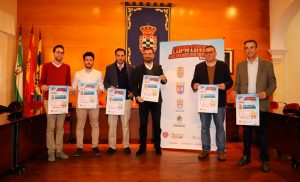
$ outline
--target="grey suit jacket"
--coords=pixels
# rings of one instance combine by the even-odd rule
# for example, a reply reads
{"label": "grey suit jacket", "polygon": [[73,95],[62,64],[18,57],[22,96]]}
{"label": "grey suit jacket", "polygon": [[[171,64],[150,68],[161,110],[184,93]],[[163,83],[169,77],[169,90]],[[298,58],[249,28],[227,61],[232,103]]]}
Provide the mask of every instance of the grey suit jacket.
{"label": "grey suit jacket", "polygon": [[[275,76],[272,62],[264,60],[259,58],[256,86],[256,93],[259,93],[265,91],[267,95],[267,99],[261,99],[259,103],[260,109],[262,111],[268,111],[270,108],[270,96],[272,95],[276,88],[276,80]],[[247,60],[243,61],[237,65],[236,78],[233,90],[238,94],[247,94],[248,92],[248,73]]]}

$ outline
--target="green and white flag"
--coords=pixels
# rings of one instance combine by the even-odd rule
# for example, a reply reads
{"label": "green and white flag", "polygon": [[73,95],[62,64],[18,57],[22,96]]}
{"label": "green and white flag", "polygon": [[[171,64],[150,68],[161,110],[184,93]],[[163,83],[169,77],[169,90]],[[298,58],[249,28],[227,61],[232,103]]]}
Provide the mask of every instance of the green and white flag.
{"label": "green and white flag", "polygon": [[23,36],[19,35],[18,47],[18,51],[16,63],[15,70],[15,89],[16,101],[21,102],[23,102],[23,67],[22,69],[23,63],[22,64],[23,55],[22,38],[22,37]]}

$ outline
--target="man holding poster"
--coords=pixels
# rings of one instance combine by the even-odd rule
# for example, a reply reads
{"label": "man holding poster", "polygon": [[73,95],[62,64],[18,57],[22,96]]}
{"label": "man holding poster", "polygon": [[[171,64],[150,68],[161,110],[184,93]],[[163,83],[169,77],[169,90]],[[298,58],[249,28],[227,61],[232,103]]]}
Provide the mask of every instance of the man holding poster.
{"label": "man holding poster", "polygon": [[76,110],[77,121],[76,130],[77,151],[73,156],[78,157],[82,156],[83,152],[83,145],[84,129],[86,120],[88,114],[92,130],[92,147],[94,155],[100,155],[100,152],[98,148],[99,136],[99,119],[98,121],[99,116],[98,95],[99,94],[103,93],[104,87],[103,85],[102,74],[99,70],[93,69],[94,57],[94,53],[90,52],[87,52],[83,54],[84,67],[85,68],[75,73],[74,80],[72,85],[72,89],[71,93],[78,93],[78,98]]}
{"label": "man holding poster", "polygon": [[131,154],[129,143],[129,122],[131,111],[131,101],[133,97],[132,90],[131,80],[132,78],[133,66],[125,63],[125,50],[121,48],[117,48],[115,51],[115,55],[116,61],[112,64],[107,66],[104,81],[104,85],[106,89],[112,88],[114,90],[108,90],[108,96],[110,92],[116,93],[115,90],[118,89],[124,89],[126,92],[126,99],[125,103],[124,114],[120,115],[108,114],[108,125],[109,127],[108,138],[109,147],[105,154],[112,154],[116,152],[116,148],[117,126],[119,116],[120,116],[122,125],[123,138],[123,142],[122,142],[125,154]]}
{"label": "man holding poster", "polygon": [[[40,87],[43,92],[44,104],[47,115],[47,125],[46,140],[48,151],[48,162],[55,162],[55,151],[56,153],[56,157],[66,159],[69,157],[63,151],[63,144],[64,124],[66,113],[58,114],[49,114],[48,109],[48,102],[49,86],[71,86],[70,66],[62,62],[64,54],[64,47],[61,45],[56,45],[53,49],[53,54],[54,58],[52,62],[46,63],[43,66],[41,78],[39,82]],[[54,131],[56,127],[56,135],[54,138]]]}
{"label": "man holding poster", "polygon": [[[191,81],[191,86],[194,92],[199,91],[198,88],[208,88],[208,90],[218,90],[218,103],[210,104],[212,108],[210,109],[213,110],[213,105],[217,105],[216,113],[212,112],[200,112],[201,126],[201,130],[202,150],[197,158],[200,160],[207,158],[209,154],[211,147],[210,130],[210,126],[212,117],[216,127],[216,140],[218,156],[219,161],[226,161],[225,148],[226,143],[224,125],[226,98],[226,91],[232,87],[233,83],[230,73],[228,65],[222,61],[217,60],[216,57],[217,53],[215,47],[211,45],[205,47],[205,59],[207,60],[196,65],[192,82]],[[215,85],[217,89],[212,86],[209,87],[209,85]],[[214,102],[215,100],[210,99]],[[208,108],[205,109],[208,110]]]}
{"label": "man holding poster", "polygon": [[238,162],[237,166],[243,166],[251,162],[251,154],[252,132],[254,128],[258,127],[259,134],[260,148],[261,152],[260,157],[262,164],[261,170],[264,172],[268,172],[270,168],[268,164],[269,158],[267,151],[267,135],[266,128],[267,122],[265,118],[266,113],[270,107],[270,97],[276,89],[276,80],[275,76],[272,62],[264,60],[258,57],[257,52],[257,42],[254,40],[248,40],[244,42],[244,49],[247,59],[237,65],[236,78],[234,86],[234,91],[231,92],[234,97],[238,94],[257,94],[259,98],[259,121],[260,125],[255,127],[256,126],[244,126],[244,149],[242,158]]}
{"label": "man holding poster", "polygon": [[161,65],[154,64],[154,60],[155,52],[153,48],[148,47],[143,49],[143,55],[144,63],[136,67],[134,71],[133,82],[133,92],[139,105],[140,127],[139,131],[140,133],[140,145],[139,149],[136,153],[137,156],[142,155],[146,150],[147,128],[148,121],[149,111],[151,112],[153,128],[153,133],[154,145],[157,156],[162,154],[160,145],[161,139],[161,129],[160,125],[161,115],[161,107],[162,99],[160,91],[159,92],[158,102],[154,102],[146,101],[141,97],[142,88],[145,84],[144,82],[143,84],[144,76],[145,75],[159,76],[160,81],[162,84],[166,84],[167,80],[163,72]]}

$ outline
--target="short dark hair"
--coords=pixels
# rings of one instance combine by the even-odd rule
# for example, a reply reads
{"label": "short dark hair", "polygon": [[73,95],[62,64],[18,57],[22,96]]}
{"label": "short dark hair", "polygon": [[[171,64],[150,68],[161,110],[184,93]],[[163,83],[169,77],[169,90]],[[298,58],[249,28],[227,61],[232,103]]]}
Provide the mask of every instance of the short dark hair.
{"label": "short dark hair", "polygon": [[53,48],[53,53],[55,53],[56,49],[59,48],[63,49],[64,52],[64,46],[59,44],[57,45]]}
{"label": "short dark hair", "polygon": [[253,40],[249,39],[251,40],[246,40],[244,43],[244,47],[247,43],[251,43],[251,42],[255,44],[255,45],[257,49],[258,45],[256,41],[254,40]]}
{"label": "short dark hair", "polygon": [[155,52],[153,48],[154,47],[144,47],[143,49],[143,53],[145,50],[152,50],[152,51],[155,55]]}
{"label": "short dark hair", "polygon": [[83,55],[83,60],[85,60],[85,57],[89,56],[93,58],[94,61],[94,53],[92,52],[85,52]]}
{"label": "short dark hair", "polygon": [[125,49],[121,48],[117,48],[115,51],[115,55],[118,53],[116,52],[123,51],[124,53],[125,56],[126,54],[126,53]]}
{"label": "short dark hair", "polygon": [[209,48],[213,48],[216,53],[216,48],[212,45],[208,45],[204,47],[206,48],[205,49]]}

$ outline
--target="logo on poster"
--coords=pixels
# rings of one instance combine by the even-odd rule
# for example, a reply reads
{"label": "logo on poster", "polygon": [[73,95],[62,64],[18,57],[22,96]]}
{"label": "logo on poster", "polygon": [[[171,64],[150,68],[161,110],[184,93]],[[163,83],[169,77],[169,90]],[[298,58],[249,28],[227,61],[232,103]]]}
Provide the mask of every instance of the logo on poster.
{"label": "logo on poster", "polygon": [[177,77],[179,78],[183,78],[184,74],[184,67],[180,66],[178,67],[177,68]]}
{"label": "logo on poster", "polygon": [[176,84],[176,92],[180,95],[182,95],[184,92],[184,84],[186,84],[182,81],[178,82]]}

